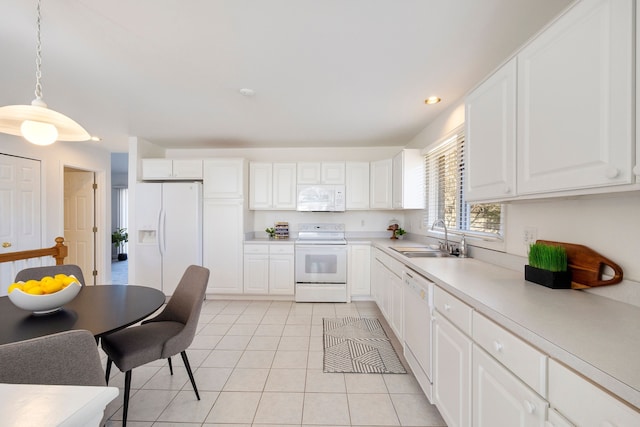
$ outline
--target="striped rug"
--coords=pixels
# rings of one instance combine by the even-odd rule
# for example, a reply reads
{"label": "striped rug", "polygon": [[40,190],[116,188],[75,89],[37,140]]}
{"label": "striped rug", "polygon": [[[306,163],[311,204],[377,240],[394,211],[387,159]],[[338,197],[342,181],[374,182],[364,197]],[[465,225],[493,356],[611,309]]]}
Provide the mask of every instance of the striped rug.
{"label": "striped rug", "polygon": [[406,372],[378,319],[374,318],[345,317],[336,319],[328,318],[323,319],[324,362],[323,371],[329,373],[406,373]]}

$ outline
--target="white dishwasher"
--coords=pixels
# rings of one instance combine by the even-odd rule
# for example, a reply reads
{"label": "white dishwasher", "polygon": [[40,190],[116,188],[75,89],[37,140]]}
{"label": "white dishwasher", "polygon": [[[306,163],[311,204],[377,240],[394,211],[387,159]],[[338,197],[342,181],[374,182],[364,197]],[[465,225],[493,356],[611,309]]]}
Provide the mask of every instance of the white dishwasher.
{"label": "white dishwasher", "polygon": [[433,403],[432,392],[432,366],[431,359],[432,337],[433,282],[415,272],[407,269],[403,273],[404,291],[404,307],[405,311],[404,326],[404,355],[417,380],[430,402]]}

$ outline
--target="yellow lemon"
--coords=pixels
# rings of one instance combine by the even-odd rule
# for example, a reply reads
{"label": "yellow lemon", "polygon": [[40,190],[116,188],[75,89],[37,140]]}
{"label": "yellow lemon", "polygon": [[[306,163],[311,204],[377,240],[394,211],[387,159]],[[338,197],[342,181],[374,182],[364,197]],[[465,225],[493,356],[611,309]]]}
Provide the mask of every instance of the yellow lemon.
{"label": "yellow lemon", "polygon": [[35,286],[39,286],[40,284],[40,282],[36,280],[29,280],[23,284],[23,289],[25,292],[29,289]]}
{"label": "yellow lemon", "polygon": [[63,280],[63,284],[65,287],[74,282],[78,282],[77,278],[69,276],[66,276]]}
{"label": "yellow lemon", "polygon": [[45,294],[51,294],[59,291],[63,288],[62,281],[55,279],[53,280],[42,283],[41,287]]}
{"label": "yellow lemon", "polygon": [[26,293],[34,295],[43,295],[44,293],[43,289],[39,286],[34,286],[25,291]]}
{"label": "yellow lemon", "polygon": [[63,280],[68,277],[66,274],[56,274],[54,277],[54,279]]}
{"label": "yellow lemon", "polygon": [[12,292],[14,289],[18,289],[23,290],[23,284],[21,283],[13,283],[9,286],[8,290],[8,294]]}
{"label": "yellow lemon", "polygon": [[39,281],[42,283],[44,283],[49,282],[54,280],[54,278],[50,276],[46,276],[44,277]]}

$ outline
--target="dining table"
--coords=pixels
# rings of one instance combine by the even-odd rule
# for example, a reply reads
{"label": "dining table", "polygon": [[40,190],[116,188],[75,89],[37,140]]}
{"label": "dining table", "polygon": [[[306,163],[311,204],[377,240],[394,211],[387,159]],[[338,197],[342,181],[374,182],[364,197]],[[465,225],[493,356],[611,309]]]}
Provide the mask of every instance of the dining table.
{"label": "dining table", "polygon": [[29,339],[69,330],[85,329],[91,332],[98,342],[100,337],[132,325],[146,318],[160,308],[166,301],[166,297],[160,290],[150,287],[135,285],[96,285],[94,286],[83,286],[77,296],[59,310],[53,313],[41,315],[37,315],[17,307],[5,296],[0,298],[0,345]]}

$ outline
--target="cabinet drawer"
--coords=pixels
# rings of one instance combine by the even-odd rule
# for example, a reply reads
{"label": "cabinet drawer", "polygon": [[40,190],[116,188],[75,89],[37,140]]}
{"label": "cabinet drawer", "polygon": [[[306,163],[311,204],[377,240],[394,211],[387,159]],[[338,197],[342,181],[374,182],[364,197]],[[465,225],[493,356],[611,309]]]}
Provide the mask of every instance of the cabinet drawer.
{"label": "cabinet drawer", "polygon": [[273,245],[269,245],[269,253],[272,254],[285,254],[287,255],[294,254],[294,245],[292,244],[271,244]]}
{"label": "cabinet drawer", "polygon": [[455,297],[440,288],[437,285],[434,289],[434,305],[437,310],[457,327],[470,337],[472,330],[471,326],[473,309]]}
{"label": "cabinet drawer", "polygon": [[269,245],[263,244],[245,244],[244,247],[244,253],[247,254],[269,254]]}
{"label": "cabinet drawer", "polygon": [[640,413],[626,405],[604,390],[596,386],[581,376],[553,360],[549,360],[549,401],[552,407],[574,424],[580,426],[609,426],[616,427],[640,425]]}
{"label": "cabinet drawer", "polygon": [[473,340],[493,357],[501,363],[541,396],[546,397],[546,379],[547,357],[536,349],[527,343],[478,313],[473,312]]}

